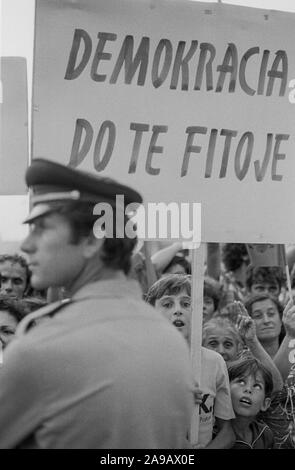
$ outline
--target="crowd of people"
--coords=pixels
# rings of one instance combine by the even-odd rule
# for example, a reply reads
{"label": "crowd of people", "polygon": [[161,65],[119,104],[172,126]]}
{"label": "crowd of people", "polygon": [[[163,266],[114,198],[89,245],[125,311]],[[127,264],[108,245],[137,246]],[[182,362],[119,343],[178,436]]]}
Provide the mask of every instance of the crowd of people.
{"label": "crowd of people", "polygon": [[[26,182],[33,192],[32,209],[25,222],[30,225],[30,233],[21,245],[22,254],[4,254],[0,256],[0,343],[4,352],[0,372],[0,401],[6,405],[0,407],[0,448],[15,448],[188,449],[241,449],[295,448],[295,442],[295,353],[295,308],[286,288],[285,275],[281,267],[252,267],[245,244],[208,244],[204,270],[203,315],[200,383],[194,380],[189,354],[191,346],[192,286],[190,253],[180,242],[168,244],[149,255],[138,246],[136,239],[120,238],[96,238],[93,234],[94,215],[93,206],[98,201],[108,201],[116,211],[116,194],[124,194],[126,203],[141,202],[141,196],[135,191],[114,181],[97,177],[47,160],[35,159],[27,171]],[[192,442],[190,436],[192,415],[199,412],[198,441]]]}
{"label": "crowd of people", "polygon": [[[213,410],[215,427],[210,440],[202,438],[202,426],[207,424],[208,417],[202,417],[203,408],[200,409],[200,430],[198,447],[217,448],[295,448],[295,416],[294,412],[295,392],[295,357],[290,354],[291,348],[295,346],[295,309],[286,289],[286,278],[283,267],[251,266],[246,245],[230,243],[208,247],[206,267],[204,266],[202,349],[201,372],[210,370],[210,378],[213,379],[215,367],[209,366],[203,352],[207,349],[219,353],[227,367],[225,374],[229,380],[227,391],[231,398],[234,416],[226,415],[228,408],[224,398],[220,408],[218,387],[208,392],[208,377],[202,373],[197,391],[205,396],[209,393],[213,401],[209,409]],[[164,265],[159,272],[159,267],[155,262],[155,269],[160,280],[153,284],[145,295],[146,300],[153,305],[177,328],[187,341],[190,341],[191,297],[191,284],[190,267],[185,271],[178,261],[182,250],[174,256],[173,249],[180,249],[180,244],[175,244],[155,254],[154,261],[163,260],[163,253],[173,256],[169,262],[170,270],[174,263],[173,274],[167,273]],[[235,442],[228,444],[231,435],[228,428],[225,433],[225,440],[218,439],[218,418],[230,420]],[[214,261],[208,259],[214,249]],[[225,370],[219,365],[217,369],[220,373]]]}

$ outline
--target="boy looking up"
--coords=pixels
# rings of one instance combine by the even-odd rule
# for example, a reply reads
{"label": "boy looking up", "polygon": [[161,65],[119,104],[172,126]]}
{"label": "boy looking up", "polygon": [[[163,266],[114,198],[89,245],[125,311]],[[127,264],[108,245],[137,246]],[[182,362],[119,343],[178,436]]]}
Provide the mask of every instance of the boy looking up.
{"label": "boy looking up", "polygon": [[[220,354],[202,347],[201,350],[201,373],[200,388],[196,387],[195,392],[196,403],[200,405],[199,409],[200,417],[198,439],[198,447],[215,448],[230,448],[233,442],[234,436],[230,425],[230,421],[234,416],[231,402],[228,375],[225,362]],[[147,302],[151,304],[176,327],[190,345],[191,325],[191,275],[172,274],[160,279],[152,285],[147,294],[146,298]],[[215,424],[219,431],[213,441],[212,439],[213,427]]]}
{"label": "boy looking up", "polygon": [[229,374],[232,403],[236,417],[232,422],[232,426],[236,435],[236,442],[232,448],[237,449],[268,449],[273,448],[274,444],[273,434],[267,425],[256,420],[257,415],[261,411],[266,411],[270,404],[273,385],[271,373],[256,358],[246,358],[233,363],[228,370]]}

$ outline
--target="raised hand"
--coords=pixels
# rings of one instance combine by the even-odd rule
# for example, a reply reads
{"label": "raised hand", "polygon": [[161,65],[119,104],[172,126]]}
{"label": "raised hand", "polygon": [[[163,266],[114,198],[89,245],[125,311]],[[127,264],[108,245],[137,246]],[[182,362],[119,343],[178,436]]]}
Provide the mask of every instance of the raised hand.
{"label": "raised hand", "polygon": [[256,327],[255,322],[249,315],[245,307],[242,302],[236,300],[235,305],[236,303],[237,319],[236,326],[241,337],[247,346],[251,342],[257,341],[256,331]]}
{"label": "raised hand", "polygon": [[284,310],[282,319],[286,332],[287,335],[293,338],[295,338],[295,307],[292,299],[290,299],[286,306]]}

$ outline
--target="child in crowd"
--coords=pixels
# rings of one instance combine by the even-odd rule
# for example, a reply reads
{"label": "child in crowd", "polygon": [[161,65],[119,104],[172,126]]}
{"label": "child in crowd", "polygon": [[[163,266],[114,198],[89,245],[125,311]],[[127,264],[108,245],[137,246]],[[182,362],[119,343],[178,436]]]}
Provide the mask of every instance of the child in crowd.
{"label": "child in crowd", "polygon": [[[231,428],[230,421],[234,416],[231,403],[228,376],[226,365],[221,355],[202,347],[201,356],[201,372],[200,389],[195,389],[195,394],[200,402],[199,410],[200,416],[198,446],[209,448],[230,448],[233,442],[234,435]],[[191,321],[191,277],[188,275],[171,274],[159,280],[151,286],[146,297],[147,302],[151,304],[171,322],[176,327],[190,345]],[[213,426],[215,423],[219,431],[212,441]]]}
{"label": "child in crowd", "polygon": [[232,422],[232,424],[236,437],[236,441],[232,448],[237,449],[270,449],[274,447],[274,437],[269,427],[256,419],[259,412],[266,411],[270,404],[273,387],[272,377],[270,371],[266,368],[255,358],[244,358],[232,364],[229,368],[229,376],[232,402],[236,417]]}

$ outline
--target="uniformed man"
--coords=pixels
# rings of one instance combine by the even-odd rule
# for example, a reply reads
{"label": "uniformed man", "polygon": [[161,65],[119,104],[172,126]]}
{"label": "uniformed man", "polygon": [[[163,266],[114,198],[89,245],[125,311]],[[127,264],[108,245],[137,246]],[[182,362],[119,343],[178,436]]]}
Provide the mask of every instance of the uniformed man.
{"label": "uniformed man", "polygon": [[25,318],[18,327],[17,336],[5,350],[0,379],[0,448],[93,448],[97,449],[160,448],[181,448],[185,446],[192,411],[191,378],[188,349],[182,336],[151,307],[141,300],[141,292],[137,282],[127,278],[135,240],[126,238],[95,238],[92,227],[97,217],[93,215],[93,207],[98,201],[108,202],[115,209],[116,194],[124,196],[126,205],[132,202],[141,202],[141,196],[135,191],[112,180],[102,178],[42,159],[34,159],[26,174],[26,181],[33,193],[33,208],[26,222],[32,227],[21,247],[28,257],[33,288],[64,287],[68,298],[39,310]]}

